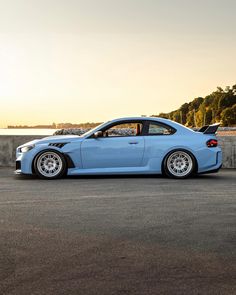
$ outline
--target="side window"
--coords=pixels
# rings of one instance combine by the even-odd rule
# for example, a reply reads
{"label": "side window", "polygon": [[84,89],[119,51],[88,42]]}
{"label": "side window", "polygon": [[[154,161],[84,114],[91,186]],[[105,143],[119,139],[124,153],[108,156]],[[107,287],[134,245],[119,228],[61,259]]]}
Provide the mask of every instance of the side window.
{"label": "side window", "polygon": [[103,131],[103,136],[106,137],[113,137],[118,136],[116,137],[133,136],[137,136],[141,135],[143,124],[138,122],[137,123],[133,122],[135,123],[124,123],[115,125],[108,129]]}
{"label": "side window", "polygon": [[159,123],[152,122],[150,123],[149,124],[148,131],[148,135],[169,135],[174,133],[174,130],[170,127],[166,125],[163,125]]}

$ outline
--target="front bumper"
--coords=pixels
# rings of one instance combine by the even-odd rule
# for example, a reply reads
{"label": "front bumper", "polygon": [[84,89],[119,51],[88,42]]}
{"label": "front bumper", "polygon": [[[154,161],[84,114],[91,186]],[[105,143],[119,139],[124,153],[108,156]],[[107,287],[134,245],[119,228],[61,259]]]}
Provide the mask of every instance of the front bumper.
{"label": "front bumper", "polygon": [[16,161],[15,165],[16,163],[16,170],[21,170],[21,161],[17,160]]}
{"label": "front bumper", "polygon": [[23,174],[21,170],[17,169],[19,170],[15,170],[14,173],[14,174],[18,175],[22,175]]}
{"label": "front bumper", "polygon": [[23,174],[21,170],[21,161],[17,160],[16,159],[15,166],[16,170],[14,172],[14,174],[20,175],[18,174]]}
{"label": "front bumper", "polygon": [[35,147],[36,148],[34,148],[27,152],[23,153],[18,152],[18,150],[17,149],[16,156],[16,171],[19,170],[23,173],[21,174],[33,174],[32,171],[32,162],[35,156],[39,151],[40,153],[40,149],[39,149]]}

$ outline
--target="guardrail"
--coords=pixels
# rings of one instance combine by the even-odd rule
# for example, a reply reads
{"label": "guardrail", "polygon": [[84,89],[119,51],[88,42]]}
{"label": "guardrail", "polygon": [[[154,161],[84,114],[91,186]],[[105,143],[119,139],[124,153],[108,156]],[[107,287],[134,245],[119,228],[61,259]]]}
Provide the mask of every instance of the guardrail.
{"label": "guardrail", "polygon": [[[1,135],[0,138],[0,167],[12,166],[13,168],[15,165],[15,153],[16,147],[24,143],[28,142],[37,138],[42,138],[46,136],[28,135],[16,135],[12,136],[8,135]],[[218,136],[219,144],[221,145],[223,153],[223,168],[236,168],[236,136]]]}

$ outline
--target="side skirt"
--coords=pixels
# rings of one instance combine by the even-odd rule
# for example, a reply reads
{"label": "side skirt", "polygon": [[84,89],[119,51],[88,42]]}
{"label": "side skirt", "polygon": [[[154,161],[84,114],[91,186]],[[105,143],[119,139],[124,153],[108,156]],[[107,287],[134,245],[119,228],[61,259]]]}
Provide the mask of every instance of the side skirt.
{"label": "side skirt", "polygon": [[76,168],[68,169],[68,175],[115,175],[124,174],[122,175],[129,174],[161,174],[161,171],[158,171],[152,170],[147,167],[122,167],[118,168],[107,168],[87,169],[82,169]]}

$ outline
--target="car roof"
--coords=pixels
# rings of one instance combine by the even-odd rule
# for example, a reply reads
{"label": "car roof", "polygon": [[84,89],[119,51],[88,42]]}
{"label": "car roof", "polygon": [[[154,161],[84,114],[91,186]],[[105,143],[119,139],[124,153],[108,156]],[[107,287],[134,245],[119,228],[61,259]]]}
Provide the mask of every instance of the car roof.
{"label": "car roof", "polygon": [[166,122],[172,122],[171,120],[159,117],[154,117],[138,116],[134,117],[136,116],[132,117],[122,117],[110,120],[111,122],[130,120],[149,120],[163,122],[163,123]]}

